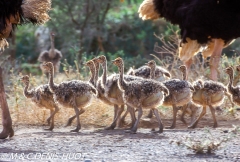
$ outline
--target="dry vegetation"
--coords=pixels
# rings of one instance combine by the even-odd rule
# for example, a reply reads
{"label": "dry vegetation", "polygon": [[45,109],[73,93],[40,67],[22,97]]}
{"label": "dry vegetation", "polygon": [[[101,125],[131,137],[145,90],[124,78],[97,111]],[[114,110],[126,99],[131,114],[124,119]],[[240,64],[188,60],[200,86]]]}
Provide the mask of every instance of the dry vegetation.
{"label": "dry vegetation", "polygon": [[225,143],[235,137],[240,131],[239,127],[233,125],[233,128],[228,132],[227,136],[223,137],[216,137],[216,136],[212,134],[211,130],[209,128],[205,128],[205,134],[201,137],[203,138],[187,137],[182,137],[181,140],[175,141],[171,141],[171,143],[174,142],[179,146],[185,147],[188,149],[189,149],[198,154],[203,154],[205,153],[210,154],[223,147],[224,147],[224,143]]}
{"label": "dry vegetation", "polygon": [[[10,79],[11,84],[6,87],[8,96],[8,102],[13,119],[13,124],[16,125],[23,124],[36,125],[40,125],[45,124],[46,119],[49,113],[49,110],[41,109],[37,107],[28,99],[23,96],[23,86],[18,79],[22,76],[21,72],[18,76],[11,72]],[[85,126],[106,126],[111,122],[113,114],[113,108],[107,105],[96,99],[92,102],[92,105],[87,108],[85,113],[81,115],[80,119]],[[61,106],[60,112],[56,114],[56,119],[57,125],[63,126],[66,122],[69,117],[74,114],[73,109],[67,109]],[[223,109],[221,113],[221,117],[219,116],[217,117],[225,119],[229,119],[233,117],[233,115],[237,117],[235,108],[232,108],[230,103],[227,98],[226,101],[222,107]],[[71,73],[67,72],[58,74],[55,78],[57,84],[61,82],[61,81],[75,79],[79,78],[80,74],[76,71],[72,69]],[[31,76],[31,85],[32,87],[47,83],[47,78],[44,76]],[[222,69],[229,65],[236,65],[239,63],[234,63],[238,59],[229,59],[223,56],[222,63],[223,67],[221,67]],[[172,110],[164,107],[159,108],[164,117],[171,118],[171,115],[167,115]],[[181,75],[175,75],[179,73],[177,68],[179,64],[175,63],[172,71],[173,77],[177,78],[181,78]],[[199,71],[192,75],[191,78],[197,78],[206,76],[208,74],[208,70],[205,70],[205,73],[200,73]],[[221,74],[220,80],[222,80],[226,84],[228,79],[225,74]],[[81,76],[80,79],[83,79]],[[236,83],[239,81],[235,81]],[[84,78],[85,79],[89,78]]]}
{"label": "dry vegetation", "polygon": [[[50,110],[40,109],[29,100],[23,96],[23,86],[19,79],[23,74],[17,72],[18,67],[16,62],[15,66],[16,70],[11,68],[9,64],[5,61],[2,61],[1,65],[5,67],[5,82],[8,99],[8,102],[13,120],[13,126],[22,125],[41,125],[46,124],[46,119]],[[158,36],[159,40],[165,45],[160,48],[156,43],[154,49],[158,54],[157,56],[153,55],[157,62],[157,64],[163,66],[171,72],[173,78],[182,78],[181,74],[178,68],[182,63],[177,56],[178,41],[177,32],[176,34],[167,38],[167,39],[163,36]],[[95,99],[90,106],[86,108],[86,112],[79,117],[84,127],[94,126],[95,127],[100,127],[108,125],[111,122],[113,114],[113,108],[96,99]],[[89,76],[89,73],[86,67],[79,67],[76,60],[75,65],[69,65],[66,60],[62,60],[62,64],[64,72],[57,74],[55,78],[55,82],[58,83],[65,80],[78,79],[87,80]],[[194,63],[188,80],[193,81],[199,78],[203,78],[206,79],[209,73],[208,61],[203,62],[199,54],[194,59]],[[228,58],[223,55],[221,61],[221,65],[219,71],[220,79],[218,79],[226,85],[228,80],[227,75],[222,71],[225,67],[239,65],[240,61],[239,57],[235,56]],[[240,118],[237,114],[236,107],[232,109],[230,103],[227,98],[221,109],[217,115],[218,119],[222,119],[226,120],[234,118]],[[74,114],[74,110],[65,108],[60,106],[60,111],[56,115],[56,126],[64,126],[68,118]],[[46,76],[30,76],[30,83],[31,87],[40,85],[41,84],[47,84],[48,80]],[[164,107],[158,107],[163,117],[171,119],[171,109]],[[238,84],[240,75],[236,74],[234,83]]]}

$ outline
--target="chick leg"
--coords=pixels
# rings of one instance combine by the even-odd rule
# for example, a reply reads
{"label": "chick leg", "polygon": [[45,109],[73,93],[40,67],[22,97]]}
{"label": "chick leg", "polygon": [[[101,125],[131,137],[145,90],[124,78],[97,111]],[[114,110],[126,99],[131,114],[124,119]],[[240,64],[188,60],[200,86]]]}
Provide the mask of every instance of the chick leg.
{"label": "chick leg", "polygon": [[215,114],[215,108],[213,106],[209,105],[210,111],[211,111],[214,122],[213,128],[214,127],[215,128],[218,126]]}
{"label": "chick leg", "polygon": [[[66,123],[65,127],[70,126],[71,126],[72,121],[76,118],[76,115],[73,116],[68,119],[67,125]],[[79,112],[79,116],[80,115],[86,111],[83,109],[82,108]]]}
{"label": "chick leg", "polygon": [[138,110],[138,116],[136,122],[135,121],[134,125],[130,131],[130,133],[136,133],[140,120],[142,116],[143,110],[142,112],[142,107],[139,107]]}
{"label": "chick leg", "polygon": [[198,118],[195,120],[195,122],[191,124],[188,128],[195,128],[197,125],[199,121],[206,113],[206,106],[204,105],[202,109],[202,111]]}
{"label": "chick leg", "polygon": [[178,107],[174,104],[172,105],[173,109],[173,121],[171,126],[165,128],[168,129],[174,129],[176,126],[176,118],[178,110]]}
{"label": "chick leg", "polygon": [[161,133],[163,132],[163,126],[158,110],[155,108],[153,108],[152,111],[156,117],[158,121],[159,126],[159,130],[157,131],[154,132]]}
{"label": "chick leg", "polygon": [[116,127],[117,121],[121,115],[124,109],[124,105],[121,105],[120,109],[118,106],[119,105],[114,105],[114,111],[118,110],[117,111],[116,113],[115,111],[116,115],[114,115],[115,117],[111,125],[110,126],[105,128],[105,130],[111,130],[115,128]]}

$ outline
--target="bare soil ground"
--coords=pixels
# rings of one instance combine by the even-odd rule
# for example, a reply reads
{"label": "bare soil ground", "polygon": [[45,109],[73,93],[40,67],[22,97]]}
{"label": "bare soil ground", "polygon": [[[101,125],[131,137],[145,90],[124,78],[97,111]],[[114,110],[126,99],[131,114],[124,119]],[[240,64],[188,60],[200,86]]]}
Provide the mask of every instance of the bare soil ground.
{"label": "bare soil ground", "polygon": [[[200,122],[197,129],[187,129],[185,125],[179,120],[177,122],[177,128],[172,130],[163,129],[165,131],[161,134],[150,133],[150,129],[157,126],[156,120],[154,118],[150,120],[144,119],[141,121],[140,128],[136,134],[125,133],[123,129],[107,130],[103,130],[103,127],[91,125],[91,126],[83,124],[83,127],[78,134],[69,132],[71,128],[74,128],[75,123],[70,127],[64,128],[63,126],[57,125],[54,130],[51,132],[42,129],[46,126],[15,125],[15,135],[13,138],[9,139],[0,140],[0,161],[87,161],[85,162],[94,161],[149,161],[169,161],[173,162],[186,161],[208,161],[225,162],[240,161],[240,133],[238,133],[228,141],[222,144],[220,149],[211,154],[196,154],[191,150],[189,150],[185,147],[178,146],[174,141],[182,141],[184,137],[193,137],[200,140],[207,134],[207,130],[209,130],[214,138],[225,138],[229,135],[229,131],[232,127],[232,125],[240,125],[240,121],[237,119],[228,120],[218,119],[219,127],[216,129],[211,128],[213,123],[211,118],[205,117]],[[172,120],[164,118],[163,122],[165,126],[170,125]]]}

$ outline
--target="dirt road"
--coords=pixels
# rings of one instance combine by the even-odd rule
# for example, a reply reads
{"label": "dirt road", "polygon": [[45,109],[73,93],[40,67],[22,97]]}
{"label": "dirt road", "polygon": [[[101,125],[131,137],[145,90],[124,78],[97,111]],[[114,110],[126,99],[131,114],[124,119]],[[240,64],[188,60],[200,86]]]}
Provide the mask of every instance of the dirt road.
{"label": "dirt road", "polygon": [[[231,130],[233,124],[240,125],[239,120],[225,121],[219,121],[219,129],[207,128],[203,128],[204,125],[211,126],[213,122],[210,120],[201,120],[197,129],[187,129],[179,120],[176,129],[172,130],[165,129],[163,134],[159,134],[151,133],[149,127],[147,130],[146,126],[149,121],[142,121],[137,134],[133,134],[125,133],[123,129],[109,130],[103,130],[103,128],[97,128],[83,127],[78,134],[69,132],[70,128],[57,127],[51,132],[46,131],[40,126],[28,126],[24,125],[15,127],[15,136],[11,139],[0,140],[0,161],[7,161],[83,161],[87,162],[104,161],[108,162],[117,161],[143,161],[141,162],[150,161],[172,161],[170,162],[189,161],[195,162],[204,161],[229,162],[236,161],[240,161],[240,132],[236,133],[228,142],[221,144],[222,148],[216,151],[212,154],[206,154],[198,155],[185,147],[176,145],[176,141],[180,141],[184,142],[185,137],[192,137],[200,140],[210,134],[206,131],[209,129],[214,139],[223,139],[230,135],[229,131]],[[164,120],[165,125],[171,124],[171,120]]]}

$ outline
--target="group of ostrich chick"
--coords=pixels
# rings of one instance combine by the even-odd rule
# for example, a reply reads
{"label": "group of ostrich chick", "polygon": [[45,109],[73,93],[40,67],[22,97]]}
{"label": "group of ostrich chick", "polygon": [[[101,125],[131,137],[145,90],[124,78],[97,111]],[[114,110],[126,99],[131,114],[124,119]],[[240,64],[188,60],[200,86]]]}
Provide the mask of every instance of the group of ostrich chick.
{"label": "group of ostrich chick", "polygon": [[[54,82],[54,68],[53,63],[49,62],[44,63],[42,67],[48,74],[49,79],[48,84],[41,85],[28,91],[29,85],[29,76],[24,76],[20,79],[25,84],[24,95],[29,98],[40,107],[50,109],[50,115],[47,121],[50,126],[47,130],[53,130],[54,126],[54,116],[59,110],[58,104],[64,107],[74,108],[76,114],[69,118],[66,126],[70,126],[73,120],[77,118],[77,127],[71,132],[78,132],[81,128],[80,119],[80,115],[85,112],[85,108],[90,105],[93,98],[100,100],[106,104],[114,106],[114,116],[112,124],[104,129],[108,130],[112,130],[119,124],[123,123],[127,114],[130,113],[131,117],[131,127],[127,132],[132,133],[136,133],[138,128],[139,123],[143,113],[143,109],[150,109],[149,116],[155,115],[158,122],[159,128],[156,132],[162,133],[164,127],[158,111],[158,106],[172,106],[173,110],[173,118],[172,125],[164,128],[174,129],[176,125],[176,117],[178,110],[182,110],[181,119],[185,124],[184,115],[188,107],[194,113],[198,106],[202,106],[202,110],[199,116],[191,122],[189,128],[195,128],[200,120],[206,113],[206,107],[209,106],[214,122],[213,127],[217,127],[217,122],[215,114],[215,107],[220,106],[223,102],[226,95],[233,104],[240,105],[240,86],[233,86],[234,69],[231,67],[226,68],[225,71],[229,76],[229,81],[227,86],[219,82],[208,80],[203,80],[199,79],[191,83],[187,80],[187,70],[186,66],[182,65],[178,68],[182,73],[182,79],[171,79],[171,74],[165,69],[156,65],[156,61],[152,60],[137,69],[131,69],[126,73],[124,73],[124,63],[123,59],[119,57],[111,62],[118,67],[119,74],[115,74],[108,75],[106,56],[102,55],[86,62],[85,65],[90,68],[91,76],[89,81],[76,80],[64,81],[58,84]],[[100,65],[104,71],[100,78],[99,75]],[[125,114],[121,116],[124,110],[125,104],[127,107]],[[240,72],[240,64],[235,68]],[[135,111],[139,111],[136,118]]]}

